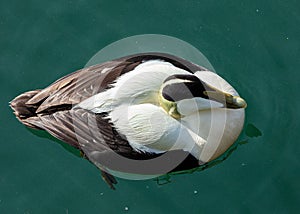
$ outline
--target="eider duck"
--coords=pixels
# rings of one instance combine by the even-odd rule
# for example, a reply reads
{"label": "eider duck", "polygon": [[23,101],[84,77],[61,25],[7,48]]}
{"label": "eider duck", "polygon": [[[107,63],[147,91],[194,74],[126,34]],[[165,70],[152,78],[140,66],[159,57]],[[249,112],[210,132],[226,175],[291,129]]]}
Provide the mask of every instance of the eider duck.
{"label": "eider duck", "polygon": [[116,172],[123,172],[128,174],[151,175],[161,175],[170,172],[191,169],[215,159],[225,152],[237,139],[243,127],[245,102],[238,94],[234,88],[214,72],[179,57],[164,53],[144,53],[125,57],[88,67],[82,69],[63,77],[44,89],[35,90],[23,93],[11,101],[10,105],[19,121],[30,128],[44,130],[55,137],[80,150],[85,157],[100,169],[103,178],[112,189],[117,182],[112,174]]}

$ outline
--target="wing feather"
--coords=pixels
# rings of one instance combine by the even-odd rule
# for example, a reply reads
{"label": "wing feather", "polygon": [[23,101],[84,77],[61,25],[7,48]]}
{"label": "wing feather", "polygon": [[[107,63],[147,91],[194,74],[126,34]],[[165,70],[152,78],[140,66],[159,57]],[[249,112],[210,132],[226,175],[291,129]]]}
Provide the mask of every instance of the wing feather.
{"label": "wing feather", "polygon": [[[207,69],[180,58],[168,54],[156,53],[147,53],[143,54],[139,54],[126,57],[81,69],[77,71],[59,79],[45,89],[33,91],[35,93],[26,94],[24,101],[17,98],[12,102],[12,107],[17,106],[15,109],[21,109],[16,115],[22,119],[21,122],[28,126],[45,130],[55,137],[77,148],[91,153],[94,151],[107,155],[111,150],[124,156],[135,159],[145,159],[157,157],[157,154],[141,154],[132,149],[127,140],[117,132],[104,115],[95,114],[83,109],[72,109],[72,106],[92,96],[105,90],[121,75],[132,70],[138,65],[148,60],[159,59],[169,62],[178,67],[193,73],[197,71],[202,71]],[[19,105],[19,100],[24,109],[30,109],[24,112]],[[193,162],[189,161],[193,166],[197,164],[197,159]]]}

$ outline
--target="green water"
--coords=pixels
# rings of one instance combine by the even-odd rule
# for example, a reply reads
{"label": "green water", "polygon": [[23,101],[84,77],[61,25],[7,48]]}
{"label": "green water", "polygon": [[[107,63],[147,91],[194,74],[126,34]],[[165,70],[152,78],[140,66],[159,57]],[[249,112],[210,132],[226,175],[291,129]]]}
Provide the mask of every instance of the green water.
{"label": "green water", "polygon": [[[0,130],[1,134],[0,151],[0,213],[208,213],[298,213],[300,206],[300,186],[299,141],[300,135],[298,122],[299,112],[300,24],[300,2],[295,0],[241,1],[134,1],[130,2],[118,1],[32,1],[1,0],[0,5],[0,69],[1,103]],[[217,72],[231,83],[247,101],[246,118],[245,124],[251,127],[243,132],[239,141],[247,139],[248,143],[240,145],[226,160],[215,166],[192,174],[171,176],[171,183],[159,186],[154,180],[134,181],[120,179],[116,191],[111,191],[101,179],[99,171],[90,163],[65,149],[59,144],[49,139],[36,136],[17,121],[8,106],[8,102],[17,95],[25,91],[46,86],[58,78],[84,66],[96,52],[110,43],[129,36],[147,33],[153,33],[169,35],[188,42],[200,50],[209,60]],[[251,129],[256,128],[261,132],[262,136],[254,137]]]}

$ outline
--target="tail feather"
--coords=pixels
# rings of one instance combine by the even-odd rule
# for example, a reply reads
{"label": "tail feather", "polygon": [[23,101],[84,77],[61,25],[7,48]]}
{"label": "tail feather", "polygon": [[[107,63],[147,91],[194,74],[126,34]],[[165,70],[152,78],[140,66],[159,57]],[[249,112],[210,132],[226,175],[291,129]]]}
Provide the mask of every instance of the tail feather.
{"label": "tail feather", "polygon": [[25,125],[31,128],[38,129],[42,129],[42,128],[31,123],[26,119],[31,118],[31,120],[35,118],[38,119],[36,112],[37,108],[38,108],[38,104],[27,104],[28,99],[29,100],[38,93],[41,91],[39,90],[35,90],[33,91],[26,92],[20,95],[15,98],[10,102],[10,106],[13,110],[15,115],[16,115],[17,119]]}

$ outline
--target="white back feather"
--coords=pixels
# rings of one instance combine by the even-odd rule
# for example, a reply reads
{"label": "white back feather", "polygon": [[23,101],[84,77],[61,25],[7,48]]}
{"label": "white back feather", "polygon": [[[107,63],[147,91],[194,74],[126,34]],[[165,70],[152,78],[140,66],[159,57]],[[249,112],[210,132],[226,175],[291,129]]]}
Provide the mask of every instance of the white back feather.
{"label": "white back feather", "polygon": [[77,105],[78,107],[90,110],[96,113],[106,112],[112,109],[121,104],[128,103],[132,103],[132,104],[152,101],[153,103],[157,102],[157,94],[164,80],[169,76],[173,74],[189,74],[189,72],[174,66],[170,63],[159,60],[151,60],[143,63],[139,65],[133,70],[121,76],[112,84],[112,88],[108,89],[108,90],[95,95],[83,101]]}

